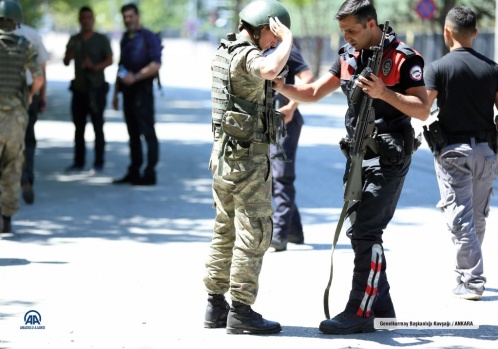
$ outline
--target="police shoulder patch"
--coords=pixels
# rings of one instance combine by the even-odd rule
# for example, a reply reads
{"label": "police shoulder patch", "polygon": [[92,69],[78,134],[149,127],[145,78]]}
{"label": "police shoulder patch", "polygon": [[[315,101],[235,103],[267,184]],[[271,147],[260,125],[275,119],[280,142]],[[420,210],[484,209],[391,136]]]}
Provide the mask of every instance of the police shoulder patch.
{"label": "police shoulder patch", "polygon": [[410,76],[412,80],[419,81],[422,79],[422,68],[418,65],[416,65],[412,67],[410,71]]}
{"label": "police shoulder patch", "polygon": [[390,73],[393,64],[391,59],[390,58],[386,60],[385,60],[382,65],[382,72],[384,76],[386,76]]}

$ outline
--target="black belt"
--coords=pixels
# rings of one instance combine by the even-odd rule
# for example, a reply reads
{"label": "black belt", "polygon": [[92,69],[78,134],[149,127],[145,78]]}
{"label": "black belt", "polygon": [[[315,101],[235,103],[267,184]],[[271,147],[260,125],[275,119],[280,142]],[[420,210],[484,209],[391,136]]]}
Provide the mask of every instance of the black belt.
{"label": "black belt", "polygon": [[476,131],[475,133],[463,134],[452,134],[448,133],[446,134],[447,140],[448,145],[460,143],[471,144],[471,140],[473,137],[476,143],[489,143],[494,142],[495,132],[497,131]]}

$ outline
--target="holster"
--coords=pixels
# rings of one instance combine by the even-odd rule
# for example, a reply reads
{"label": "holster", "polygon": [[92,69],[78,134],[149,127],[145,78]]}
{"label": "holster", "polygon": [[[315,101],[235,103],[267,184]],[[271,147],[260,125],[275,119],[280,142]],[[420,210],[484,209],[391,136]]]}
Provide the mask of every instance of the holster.
{"label": "holster", "polygon": [[[403,135],[399,133],[386,133],[377,135],[375,139],[377,144],[377,148],[379,153],[380,158],[380,162],[386,165],[398,165],[404,163],[405,159],[405,143]],[[413,143],[413,136],[410,141]]]}
{"label": "holster", "polygon": [[442,148],[444,148],[447,144],[447,139],[438,121],[436,120],[427,127],[425,124],[423,127],[423,133],[424,137],[427,142],[429,147],[434,155],[438,156]]}

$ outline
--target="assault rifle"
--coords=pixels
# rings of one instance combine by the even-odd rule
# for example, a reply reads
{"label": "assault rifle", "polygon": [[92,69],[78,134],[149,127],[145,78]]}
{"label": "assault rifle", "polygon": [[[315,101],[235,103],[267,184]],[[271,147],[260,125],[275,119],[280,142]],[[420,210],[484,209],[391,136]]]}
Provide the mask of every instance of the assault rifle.
{"label": "assault rifle", "polygon": [[[355,86],[350,93],[350,98],[355,105],[361,97],[361,103],[357,119],[355,130],[353,137],[349,142],[349,154],[351,161],[350,167],[344,195],[344,201],[360,201],[362,194],[362,181],[361,177],[362,171],[362,163],[367,147],[376,148],[375,137],[376,135],[374,123],[375,119],[375,111],[372,105],[373,99],[367,94],[362,91],[359,87]],[[373,55],[369,60],[367,67],[360,73],[360,77],[362,76],[368,79],[371,74],[378,75],[379,70],[383,54],[383,48],[389,21],[386,21],[379,46],[371,47],[373,51]]]}
{"label": "assault rifle", "polygon": [[[326,318],[330,319],[328,303],[329,292],[333,276],[333,255],[335,248],[347,211],[351,204],[357,201],[361,201],[363,185],[362,176],[362,165],[364,157],[368,147],[375,151],[377,147],[375,142],[376,130],[374,123],[375,119],[375,112],[372,106],[373,99],[367,94],[363,92],[361,88],[356,85],[357,80],[354,87],[351,91],[349,97],[353,104],[357,104],[361,99],[361,104],[358,113],[353,137],[347,140],[345,144],[341,144],[341,150],[345,146],[347,155],[350,157],[350,166],[344,193],[344,204],[335,233],[332,245],[331,268],[329,281],[324,294],[324,309]],[[369,47],[373,52],[373,56],[369,59],[367,67],[358,75],[367,78],[373,74],[377,76],[381,64],[383,53],[384,43],[389,25],[389,21],[385,21],[384,27],[379,46]]]}

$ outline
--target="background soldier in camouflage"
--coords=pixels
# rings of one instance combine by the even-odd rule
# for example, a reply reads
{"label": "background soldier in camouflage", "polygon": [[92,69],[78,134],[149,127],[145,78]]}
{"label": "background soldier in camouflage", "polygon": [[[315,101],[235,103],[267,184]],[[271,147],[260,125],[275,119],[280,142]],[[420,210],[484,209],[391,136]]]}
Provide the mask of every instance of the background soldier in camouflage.
{"label": "background soldier in camouflage", "polygon": [[[250,308],[255,302],[258,290],[258,280],[264,255],[270,245],[272,233],[271,172],[269,153],[269,142],[266,138],[256,143],[254,137],[247,141],[226,138],[226,128],[221,128],[221,118],[231,111],[247,116],[254,121],[255,135],[268,129],[264,119],[268,114],[265,86],[267,80],[275,79],[286,63],[292,46],[292,35],[290,31],[290,17],[284,6],[274,0],[266,1],[259,0],[249,3],[240,13],[239,35],[229,35],[229,40],[223,40],[212,63],[213,81],[213,116],[214,144],[210,164],[213,175],[213,194],[216,211],[214,234],[207,263],[207,274],[203,281],[209,294],[204,326],[208,328],[227,327],[227,333],[276,333],[282,331],[279,323],[267,320]],[[235,107],[223,105],[222,100],[227,101],[227,91],[235,96]],[[276,46],[278,41],[282,42],[271,56],[264,57],[262,51]],[[229,308],[224,296],[229,290],[233,305]],[[241,126],[242,135],[248,130]],[[244,114],[243,109],[254,110]],[[271,108],[271,82],[269,88]]]}
{"label": "background soldier in camouflage", "polygon": [[[20,182],[24,157],[24,139],[28,118],[27,109],[33,97],[40,89],[44,82],[43,72],[37,60],[37,51],[26,38],[12,34],[22,19],[22,9],[19,3],[13,0],[0,0],[0,7],[0,150],[0,182],[2,190],[1,197],[1,206],[3,222],[2,233],[11,233],[11,218],[19,209],[19,198]],[[33,74],[33,84],[28,92],[25,74],[27,68]]]}

